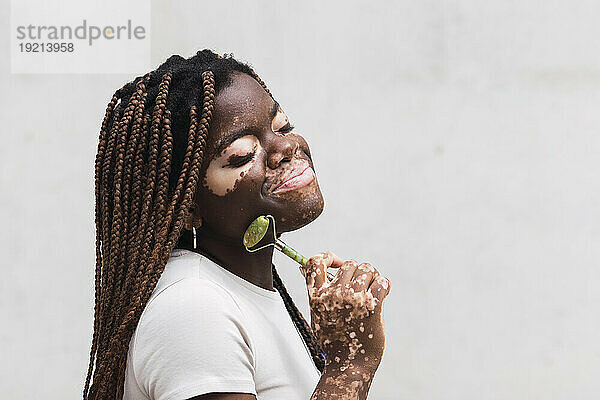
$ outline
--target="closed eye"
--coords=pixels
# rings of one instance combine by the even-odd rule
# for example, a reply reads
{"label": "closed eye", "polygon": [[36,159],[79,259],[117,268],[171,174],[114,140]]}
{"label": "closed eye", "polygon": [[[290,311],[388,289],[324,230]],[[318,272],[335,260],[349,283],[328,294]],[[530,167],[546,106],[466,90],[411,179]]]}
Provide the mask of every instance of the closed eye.
{"label": "closed eye", "polygon": [[285,126],[276,131],[278,133],[287,133],[291,132],[294,128],[295,127],[288,122]]}
{"label": "closed eye", "polygon": [[246,164],[251,161],[256,153],[256,151],[251,152],[253,153],[249,153],[245,155],[234,155],[228,158],[228,164],[224,165],[223,168],[227,166],[235,168],[240,167]]}

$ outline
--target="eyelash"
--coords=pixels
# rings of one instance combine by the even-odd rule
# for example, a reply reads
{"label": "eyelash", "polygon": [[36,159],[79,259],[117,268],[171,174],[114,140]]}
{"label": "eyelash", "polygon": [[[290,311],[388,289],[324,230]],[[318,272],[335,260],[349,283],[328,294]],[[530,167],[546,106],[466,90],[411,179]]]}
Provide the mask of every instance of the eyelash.
{"label": "eyelash", "polygon": [[275,132],[280,133],[287,133],[291,132],[294,128],[295,127],[288,122],[285,126],[281,128],[277,131]]}
{"label": "eyelash", "polygon": [[228,165],[229,166],[236,167],[240,167],[249,162],[254,156],[256,152],[255,150],[254,152],[241,156],[232,156]]}

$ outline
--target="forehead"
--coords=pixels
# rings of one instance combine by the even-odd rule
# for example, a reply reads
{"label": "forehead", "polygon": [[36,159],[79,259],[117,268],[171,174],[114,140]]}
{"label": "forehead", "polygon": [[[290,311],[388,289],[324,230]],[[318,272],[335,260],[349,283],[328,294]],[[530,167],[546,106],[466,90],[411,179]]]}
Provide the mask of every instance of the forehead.
{"label": "forehead", "polygon": [[259,126],[264,123],[268,117],[274,102],[257,81],[249,75],[242,73],[234,72],[232,75],[231,84],[222,89],[215,99],[215,106],[211,123],[211,130],[215,139],[243,128],[255,126]]}

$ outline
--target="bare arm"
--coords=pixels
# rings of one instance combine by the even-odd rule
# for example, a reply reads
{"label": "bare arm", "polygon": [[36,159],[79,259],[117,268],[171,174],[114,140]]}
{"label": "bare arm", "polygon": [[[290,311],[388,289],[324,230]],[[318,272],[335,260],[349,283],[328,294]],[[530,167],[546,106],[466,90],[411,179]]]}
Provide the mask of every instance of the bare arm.
{"label": "bare arm", "polygon": [[369,388],[375,371],[371,371],[365,368],[355,368],[349,368],[342,372],[338,369],[330,369],[326,368],[313,394],[309,400],[341,399],[342,400],[366,400]]}

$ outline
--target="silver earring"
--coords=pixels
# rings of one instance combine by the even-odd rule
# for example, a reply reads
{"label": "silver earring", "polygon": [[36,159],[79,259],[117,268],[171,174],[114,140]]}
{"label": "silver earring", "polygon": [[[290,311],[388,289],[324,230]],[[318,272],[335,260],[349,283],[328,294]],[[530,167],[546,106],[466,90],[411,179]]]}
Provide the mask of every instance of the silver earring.
{"label": "silver earring", "polygon": [[192,227],[193,235],[193,247],[195,250],[197,246],[196,235],[196,228],[194,227]]}

